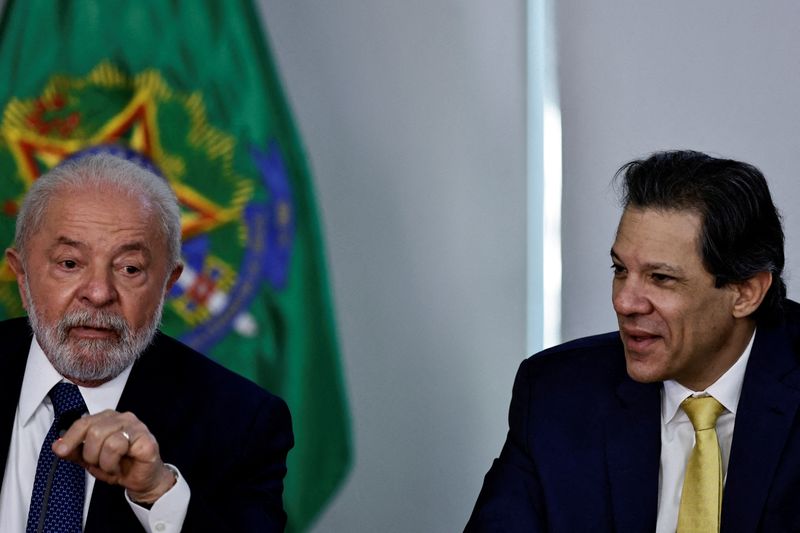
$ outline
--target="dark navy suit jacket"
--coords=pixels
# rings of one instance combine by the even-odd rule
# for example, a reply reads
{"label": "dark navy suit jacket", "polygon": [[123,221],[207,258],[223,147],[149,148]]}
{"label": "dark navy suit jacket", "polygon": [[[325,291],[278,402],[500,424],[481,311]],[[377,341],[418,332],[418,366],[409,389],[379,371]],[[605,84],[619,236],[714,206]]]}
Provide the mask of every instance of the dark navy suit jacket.
{"label": "dark navy suit jacket", "polygon": [[[175,340],[159,333],[152,344],[134,365],[118,405],[118,411],[130,411],[146,424],[158,441],[162,459],[178,468],[190,486],[191,497],[183,532],[263,532],[282,531],[286,520],[282,504],[282,495],[286,456],[293,443],[289,411],[283,401]],[[5,466],[13,423],[32,335],[25,318],[0,322],[0,337],[3,347],[0,357],[0,464]],[[95,483],[84,533],[131,532],[141,533],[143,529],[125,500],[122,488],[99,482]]]}
{"label": "dark navy suit jacket", "polygon": [[[581,339],[542,352],[523,362],[515,380],[509,416],[509,432],[504,447],[489,471],[466,529],[470,532],[654,532],[656,524],[660,454],[660,383],[639,384],[628,377],[620,338],[617,332]],[[800,532],[800,366],[800,305],[786,301],[786,323],[775,327],[758,327],[738,406],[722,506],[722,532]]]}

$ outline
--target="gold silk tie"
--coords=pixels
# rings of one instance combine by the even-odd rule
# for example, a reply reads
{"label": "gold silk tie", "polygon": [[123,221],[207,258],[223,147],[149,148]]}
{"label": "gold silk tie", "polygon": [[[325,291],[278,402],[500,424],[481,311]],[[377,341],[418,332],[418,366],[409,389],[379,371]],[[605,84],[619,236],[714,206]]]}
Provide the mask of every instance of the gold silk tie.
{"label": "gold silk tie", "polygon": [[725,409],[715,398],[708,396],[697,398],[690,397],[683,401],[681,406],[688,416],[695,430],[695,445],[687,462],[678,518],[677,533],[717,533],[720,529],[720,520],[723,482],[721,454],[715,425],[718,417]]}

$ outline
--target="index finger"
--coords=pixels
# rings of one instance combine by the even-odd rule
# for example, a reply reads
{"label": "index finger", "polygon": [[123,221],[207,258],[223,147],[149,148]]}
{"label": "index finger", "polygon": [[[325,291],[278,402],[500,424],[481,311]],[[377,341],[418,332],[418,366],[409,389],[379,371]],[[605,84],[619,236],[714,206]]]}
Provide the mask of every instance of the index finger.
{"label": "index finger", "polygon": [[82,461],[82,446],[91,427],[99,421],[108,417],[114,411],[106,410],[94,415],[84,414],[76,419],[74,415],[66,416],[62,415],[59,421],[60,434],[52,446],[53,452],[58,456],[62,458],[81,463]]}

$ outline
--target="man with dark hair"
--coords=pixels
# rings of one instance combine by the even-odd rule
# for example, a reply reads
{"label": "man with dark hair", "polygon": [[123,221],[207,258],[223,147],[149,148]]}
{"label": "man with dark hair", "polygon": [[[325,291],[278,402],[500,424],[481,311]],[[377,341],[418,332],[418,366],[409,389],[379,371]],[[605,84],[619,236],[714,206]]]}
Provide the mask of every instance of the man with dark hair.
{"label": "man with dark hair", "polygon": [[613,274],[612,301],[620,331],[571,341],[524,360],[515,379],[506,444],[486,476],[466,531],[548,531],[767,532],[800,530],[800,421],[795,419],[800,400],[800,305],[785,299],[783,237],[780,218],[762,174],[752,165],[689,151],[660,152],[622,166],[616,177],[621,178],[623,211],[611,252]]}
{"label": "man with dark hair", "polygon": [[157,330],[165,297],[182,272],[180,257],[180,213],[176,198],[165,180],[123,158],[103,153],[64,162],[33,182],[17,217],[15,247],[5,251],[8,265],[15,276],[28,317],[0,322],[3,352],[0,358],[0,473],[0,529],[5,532],[207,532],[282,531],[287,520],[281,502],[287,454],[293,443],[289,412],[283,401]]}

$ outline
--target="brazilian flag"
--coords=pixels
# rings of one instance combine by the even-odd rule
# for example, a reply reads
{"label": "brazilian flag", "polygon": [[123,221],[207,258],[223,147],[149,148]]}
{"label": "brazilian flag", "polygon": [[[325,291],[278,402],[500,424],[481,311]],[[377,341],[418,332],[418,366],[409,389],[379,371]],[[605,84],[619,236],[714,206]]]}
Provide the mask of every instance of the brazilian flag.
{"label": "brazilian flag", "polygon": [[[305,530],[344,479],[350,463],[350,432],[320,233],[308,167],[251,0],[8,0],[0,20],[0,247],[12,245],[15,214],[28,187],[37,177],[64,159],[88,150],[112,150],[152,167],[172,184],[181,205],[185,271],[165,304],[163,330],[286,399],[293,416],[296,445],[289,456],[284,499],[291,531]],[[24,314],[6,260],[0,261],[0,319]]]}

